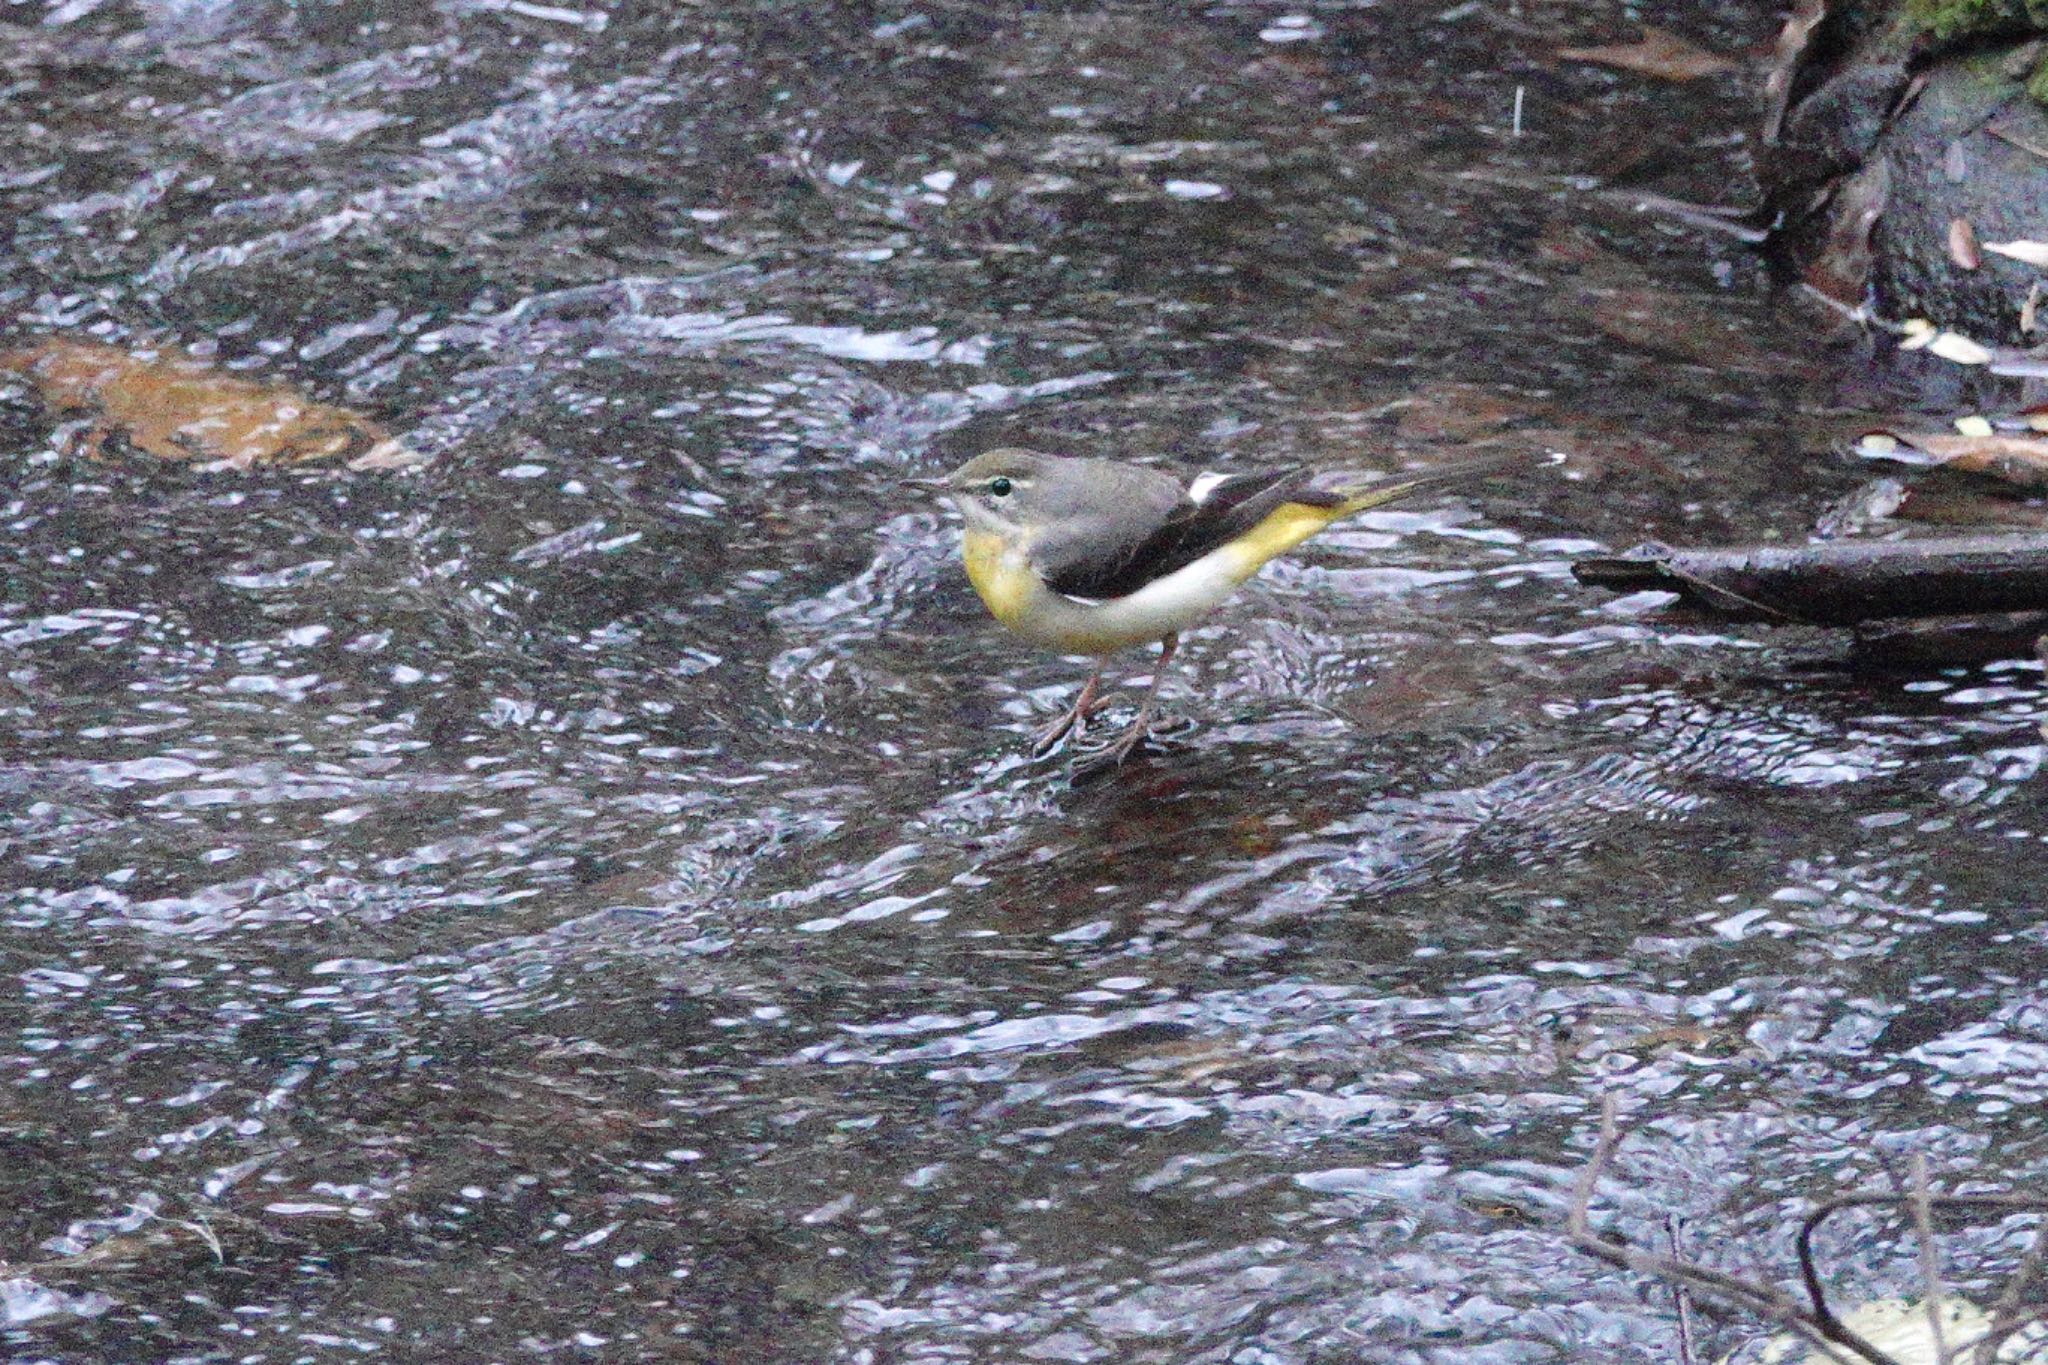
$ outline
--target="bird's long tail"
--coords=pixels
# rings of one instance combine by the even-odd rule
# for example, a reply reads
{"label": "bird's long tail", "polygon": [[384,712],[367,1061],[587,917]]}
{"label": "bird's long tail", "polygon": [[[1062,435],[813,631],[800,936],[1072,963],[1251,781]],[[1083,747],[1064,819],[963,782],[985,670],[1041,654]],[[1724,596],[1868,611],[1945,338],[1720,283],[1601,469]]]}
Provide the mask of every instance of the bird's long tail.
{"label": "bird's long tail", "polygon": [[1368,478],[1357,474],[1336,474],[1320,477],[1315,496],[1290,500],[1273,509],[1258,525],[1224,547],[1233,557],[1232,578],[1241,583],[1272,558],[1295,547],[1342,518],[1395,501],[1421,491],[1529,464],[1531,458],[1524,452],[1509,455],[1486,456],[1393,477]]}
{"label": "bird's long tail", "polygon": [[1343,499],[1334,516],[1342,517],[1385,505],[1423,491],[1469,481],[1514,469],[1527,467],[1535,462],[1527,452],[1518,451],[1457,461],[1423,471],[1366,479],[1350,474],[1332,476],[1324,481],[1328,491]]}

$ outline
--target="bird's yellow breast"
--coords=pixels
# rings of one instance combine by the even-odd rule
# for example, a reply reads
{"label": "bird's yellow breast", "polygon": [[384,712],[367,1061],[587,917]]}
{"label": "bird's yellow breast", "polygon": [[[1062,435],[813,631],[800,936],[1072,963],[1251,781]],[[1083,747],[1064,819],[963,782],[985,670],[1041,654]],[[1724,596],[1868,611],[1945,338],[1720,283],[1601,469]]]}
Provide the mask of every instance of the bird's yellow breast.
{"label": "bird's yellow breast", "polygon": [[963,536],[963,559],[969,580],[993,616],[1006,627],[1016,628],[1040,585],[1021,555],[1009,555],[1002,536],[969,529]]}

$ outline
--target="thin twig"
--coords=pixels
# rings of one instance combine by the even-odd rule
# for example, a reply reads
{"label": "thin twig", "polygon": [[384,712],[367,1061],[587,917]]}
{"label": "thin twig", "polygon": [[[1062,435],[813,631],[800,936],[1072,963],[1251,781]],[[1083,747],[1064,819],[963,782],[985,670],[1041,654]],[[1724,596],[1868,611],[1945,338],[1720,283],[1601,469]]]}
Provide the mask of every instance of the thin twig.
{"label": "thin twig", "polygon": [[1988,134],[2036,156],[2048,160],[2048,147],[2035,143],[2014,130],[1994,125],[1986,125],[1983,130]]}
{"label": "thin twig", "polygon": [[1812,1251],[1812,1239],[1816,1230],[1828,1217],[1844,1208],[1867,1202],[1895,1203],[1898,1196],[1869,1196],[1849,1195],[1825,1201],[1804,1219],[1795,1238],[1796,1256],[1816,1330],[1828,1341],[1836,1343],[1865,1357],[1889,1357],[1845,1324],[1832,1310],[1828,1302]]}
{"label": "thin twig", "polygon": [[[1677,1316],[1679,1356],[1679,1365],[1695,1365],[1696,1359],[1693,1346],[1689,1297],[1683,1283],[1673,1282],[1672,1287]],[[1672,1259],[1681,1259],[1681,1249],[1678,1230],[1679,1222],[1676,1213],[1668,1213],[1666,1219],[1667,1241]]]}
{"label": "thin twig", "polygon": [[[1854,1335],[1829,1307],[1811,1245],[1819,1227],[1834,1215],[1849,1208],[1872,1207],[1895,1208],[1915,1198],[1910,1191],[1903,1189],[1895,1193],[1864,1192],[1836,1196],[1820,1202],[1802,1221],[1795,1237],[1796,1256],[1814,1319],[1830,1339],[1847,1346]],[[2006,1209],[2015,1211],[2048,1210],[2048,1196],[1990,1194],[1941,1196],[1927,1195],[1930,1207]],[[2048,1255],[2048,1222],[2044,1222],[2042,1236],[2020,1270],[2038,1272]],[[2008,1284],[2007,1295],[2016,1307],[2023,1285],[2015,1291],[2014,1282]],[[2001,1306],[2009,1301],[2001,1297]]]}
{"label": "thin twig", "polygon": [[210,1224],[202,1220],[190,1220],[159,1218],[171,1226],[183,1229],[191,1233],[205,1244],[214,1256],[216,1263],[225,1265],[225,1253],[221,1240]]}
{"label": "thin twig", "polygon": [[1911,1206],[1917,1238],[1922,1279],[1923,1306],[1929,1324],[1937,1365],[1955,1365],[1947,1344],[1942,1321],[1944,1291],[1941,1280],[1939,1254],[1932,1217],[1932,1205],[1925,1153],[1914,1152],[1911,1161]]}
{"label": "thin twig", "polygon": [[[1833,1215],[1854,1207],[1910,1209],[1918,1225],[1927,1309],[1939,1360],[1945,1365],[1957,1365],[1956,1355],[1946,1344],[1939,1315],[1944,1297],[1932,1218],[1936,1207],[2048,1212],[2048,1195],[1981,1194],[1936,1196],[1929,1188],[1924,1160],[1915,1159],[1910,1183],[1888,1166],[1895,1189],[1888,1193],[1852,1193],[1821,1201],[1801,1222],[1794,1242],[1806,1304],[1758,1279],[1747,1279],[1680,1258],[1674,1221],[1666,1220],[1673,1254],[1661,1255],[1601,1236],[1590,1228],[1590,1205],[1619,1143],[1616,1099],[1610,1094],[1602,1100],[1600,1131],[1592,1154],[1576,1178],[1567,1220],[1568,1235],[1577,1247],[1614,1266],[1670,1283],[1679,1296],[1681,1362],[1689,1361],[1692,1347],[1684,1289],[1704,1290],[1774,1321],[1830,1359],[1854,1358],[1870,1365],[1899,1365],[1898,1361],[1846,1326],[1830,1308],[1812,1247],[1817,1230]],[[1991,1350],[2042,1316],[2020,1307],[2032,1282],[2048,1271],[2048,1217],[1993,1309]],[[1993,1365],[1980,1343],[1973,1365]]]}
{"label": "thin twig", "polygon": [[1775,618],[1778,623],[1794,625],[1806,623],[1798,616],[1774,605],[1753,599],[1687,571],[1666,559],[1660,566],[1663,573],[1681,582],[1687,583],[1706,594],[1721,597],[1761,613],[1766,619]]}
{"label": "thin twig", "polygon": [[[2021,1314],[2005,1326],[1989,1331],[1980,1341],[1979,1350],[1988,1349],[1993,1352],[1990,1360],[1996,1365],[2009,1360],[2016,1365],[2023,1360],[2038,1362],[2048,1358],[2041,1349],[2048,1344],[2048,1314],[2038,1310]],[[2005,1348],[2009,1343],[2034,1354],[2006,1356]],[[2025,1342],[2017,1339],[2023,1331],[2030,1335]],[[2030,1329],[2043,1329],[2037,1332]]]}
{"label": "thin twig", "polygon": [[1593,1154],[1578,1176],[1567,1220],[1568,1234],[1576,1246],[1601,1260],[1642,1275],[1711,1290],[1786,1328],[1808,1343],[1827,1352],[1832,1342],[1872,1365],[1899,1365],[1895,1360],[1847,1331],[1831,1336],[1822,1330],[1808,1309],[1776,1289],[1694,1263],[1645,1251],[1601,1237],[1590,1228],[1590,1206],[1598,1181],[1610,1162],[1618,1140],[1615,1099],[1611,1094],[1603,1098],[1601,1127]]}
{"label": "thin twig", "polygon": [[1987,1335],[1977,1344],[1975,1365],[1993,1365],[2000,1349],[2007,1339],[2041,1317],[2040,1313],[2023,1310],[2021,1305],[2034,1280],[2048,1267],[2048,1216],[2044,1216],[2037,1227],[2034,1239],[1992,1307]]}
{"label": "thin twig", "polygon": [[1753,216],[1757,211],[1698,204],[1646,191],[1604,188],[1594,192],[1595,197],[1643,212],[1669,217],[1697,230],[1723,235],[1750,244],[1759,244],[1769,239],[1772,228],[1755,222]]}
{"label": "thin twig", "polygon": [[1847,1331],[1828,1303],[1812,1250],[1812,1240],[1818,1227],[1834,1213],[1847,1206],[1831,1199],[1818,1206],[1803,1219],[1795,1236],[1795,1252],[1802,1280],[1813,1315],[1824,1331],[1831,1335]]}

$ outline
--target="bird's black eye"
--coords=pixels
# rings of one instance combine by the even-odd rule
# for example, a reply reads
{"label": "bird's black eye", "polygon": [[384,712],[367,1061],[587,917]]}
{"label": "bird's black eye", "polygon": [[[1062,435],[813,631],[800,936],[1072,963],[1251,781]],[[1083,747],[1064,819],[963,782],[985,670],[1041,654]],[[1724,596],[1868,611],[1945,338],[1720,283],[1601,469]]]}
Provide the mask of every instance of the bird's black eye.
{"label": "bird's black eye", "polygon": [[991,480],[988,485],[988,492],[995,497],[1007,497],[1011,492],[1013,487],[1011,479],[1004,477],[998,477]]}

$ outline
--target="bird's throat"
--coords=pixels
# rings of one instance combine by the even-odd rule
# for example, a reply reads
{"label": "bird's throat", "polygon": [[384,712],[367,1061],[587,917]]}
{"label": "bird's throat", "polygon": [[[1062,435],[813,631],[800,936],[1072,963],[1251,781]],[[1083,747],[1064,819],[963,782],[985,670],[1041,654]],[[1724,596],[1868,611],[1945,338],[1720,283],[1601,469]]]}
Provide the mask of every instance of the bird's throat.
{"label": "bird's throat", "polygon": [[963,559],[970,581],[993,616],[1006,627],[1016,628],[1023,617],[1034,594],[1042,587],[1021,557],[1008,555],[1003,537],[988,532],[969,530],[963,536]]}

